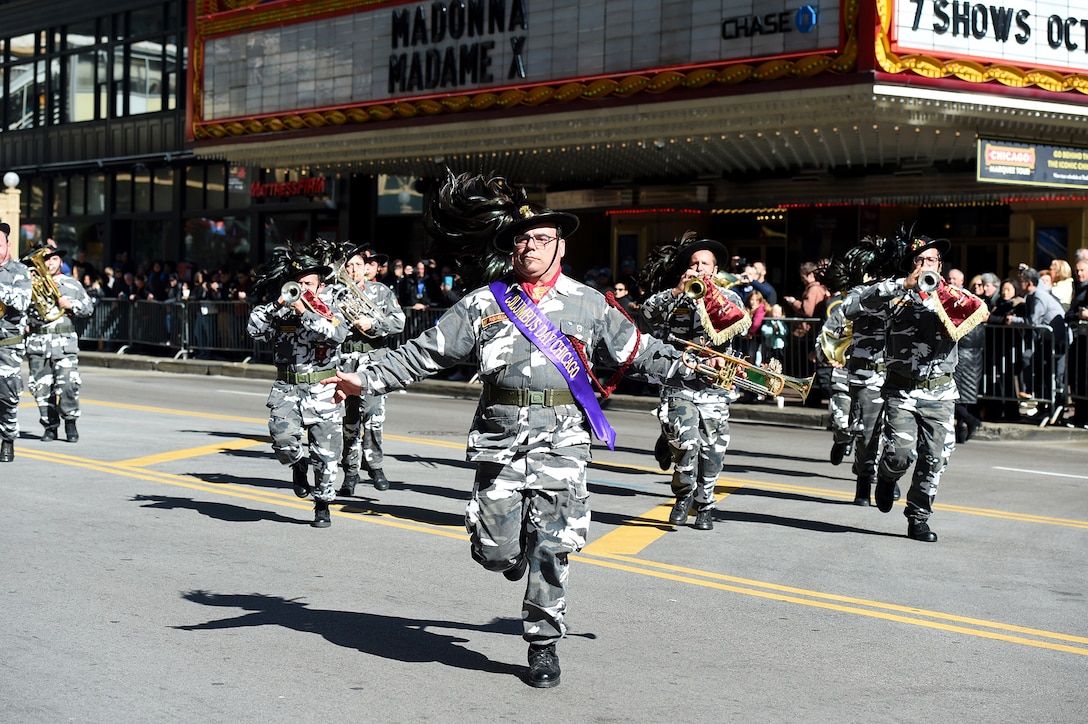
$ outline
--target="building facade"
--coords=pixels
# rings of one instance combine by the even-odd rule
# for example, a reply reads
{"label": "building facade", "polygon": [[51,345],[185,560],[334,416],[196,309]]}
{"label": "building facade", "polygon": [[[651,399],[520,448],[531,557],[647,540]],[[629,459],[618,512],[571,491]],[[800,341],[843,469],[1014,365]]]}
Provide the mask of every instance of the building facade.
{"label": "building facade", "polygon": [[22,176],[24,240],[48,234],[105,262],[125,252],[137,260],[183,259],[200,266],[259,264],[279,242],[311,237],[367,239],[391,255],[415,259],[426,251],[413,179],[492,170],[528,187],[539,202],[578,213],[584,223],[567,256],[575,270],[643,261],[649,249],[691,227],[726,242],[736,256],[766,261],[777,285],[793,285],[798,263],[836,254],[867,233],[890,233],[905,223],[954,241],[952,266],[1004,275],[1021,261],[1041,267],[1088,244],[1088,171],[1080,165],[1088,119],[1088,13],[1072,0],[995,3],[847,0],[808,3],[743,0],[387,0],[128,2],[101,13],[72,2],[43,20],[39,2],[1,4],[5,108],[0,131],[0,168]]}

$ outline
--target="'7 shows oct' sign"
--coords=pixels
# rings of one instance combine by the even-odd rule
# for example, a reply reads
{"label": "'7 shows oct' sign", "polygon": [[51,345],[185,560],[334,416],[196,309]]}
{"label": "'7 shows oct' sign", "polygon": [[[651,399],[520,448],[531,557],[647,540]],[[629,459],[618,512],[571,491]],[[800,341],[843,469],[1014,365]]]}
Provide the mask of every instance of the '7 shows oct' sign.
{"label": "'7 shows oct' sign", "polygon": [[1006,64],[1024,68],[1050,69],[1066,72],[1088,72],[1088,4],[1083,0],[994,0],[990,2],[972,2],[968,0],[892,0],[894,7],[890,34],[893,50],[900,54],[918,53]]}

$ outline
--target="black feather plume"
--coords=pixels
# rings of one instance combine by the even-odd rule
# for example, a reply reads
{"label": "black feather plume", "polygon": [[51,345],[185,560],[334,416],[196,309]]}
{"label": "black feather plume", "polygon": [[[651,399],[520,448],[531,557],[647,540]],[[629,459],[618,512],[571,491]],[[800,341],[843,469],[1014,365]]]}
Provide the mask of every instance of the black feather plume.
{"label": "black feather plume", "polygon": [[460,276],[460,284],[465,289],[471,290],[501,277],[512,270],[510,256],[497,250],[492,243],[496,232],[505,225],[519,219],[518,209],[527,203],[527,194],[523,188],[509,183],[504,177],[491,174],[455,174],[448,168],[446,181],[438,188],[424,188],[424,226],[438,249],[453,256]]}
{"label": "black feather plume", "polygon": [[699,234],[693,230],[689,230],[670,243],[663,244],[656,247],[649,252],[647,261],[639,274],[639,284],[646,291],[647,296],[675,286],[678,281],[675,271],[675,263],[679,249],[699,239]]}

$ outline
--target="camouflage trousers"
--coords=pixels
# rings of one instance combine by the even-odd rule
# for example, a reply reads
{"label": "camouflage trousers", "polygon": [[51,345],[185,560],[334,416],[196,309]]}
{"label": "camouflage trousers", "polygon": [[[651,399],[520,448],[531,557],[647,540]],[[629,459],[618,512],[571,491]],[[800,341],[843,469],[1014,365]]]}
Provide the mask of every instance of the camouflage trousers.
{"label": "camouflage trousers", "polygon": [[47,428],[57,428],[61,420],[74,420],[80,416],[79,397],[81,386],[81,379],[78,368],[78,357],[74,355],[66,355],[59,357],[28,353],[27,360],[29,369],[28,386],[37,403],[41,425]]}
{"label": "camouflage trousers", "polygon": [[877,467],[881,449],[883,424],[884,402],[881,389],[869,385],[851,384],[850,429],[855,441],[854,449],[855,455],[853,470],[857,480],[874,484],[877,479]]}
{"label": "camouflage trousers", "polygon": [[679,396],[665,396],[656,410],[664,434],[672,451],[674,463],[672,490],[677,499],[689,496],[693,490],[697,510],[712,509],[715,505],[714,487],[724,464],[724,457],[730,441],[729,424],[729,402],[724,400],[698,402]]}
{"label": "camouflage trousers", "polygon": [[273,450],[278,461],[285,465],[292,465],[307,458],[314,473],[314,499],[332,502],[335,498],[335,482],[342,451],[342,405],[333,402],[334,386],[315,384],[292,384],[276,381],[266,404],[270,410],[269,427]]}
{"label": "camouflage trousers", "polygon": [[878,481],[898,482],[905,474],[911,463],[916,462],[911,485],[906,496],[905,516],[916,521],[928,521],[941,476],[955,447],[954,414],[955,399],[923,399],[906,391],[886,388],[885,414],[883,439],[884,449],[878,468]]}
{"label": "camouflage trousers", "polygon": [[365,395],[363,396],[349,396],[344,402],[342,464],[345,474],[359,473],[361,461],[365,461],[367,471],[383,468],[384,457],[382,447],[387,395]]}
{"label": "camouflage trousers", "polygon": [[832,383],[828,405],[831,429],[833,433],[833,439],[835,443],[844,443],[849,441],[852,437],[850,429],[850,419],[851,399],[846,369],[833,368],[831,377]]}
{"label": "camouflage trousers", "polygon": [[[516,567],[523,556],[527,562],[527,580],[522,610],[523,636],[526,641],[541,645],[553,643],[565,635],[569,555],[585,546],[591,517],[585,480],[589,445],[581,456],[568,456],[557,450],[534,451],[518,455],[509,463],[478,463],[472,498],[466,509],[466,527],[470,536],[472,558],[489,571],[503,571]],[[565,481],[565,489],[542,489],[534,486],[539,483],[550,488],[560,488]],[[526,481],[535,481],[530,488]]]}
{"label": "camouflage trousers", "polygon": [[0,347],[0,439],[7,440],[16,440],[19,435],[18,408],[20,396],[23,390],[23,381],[21,368],[24,355],[24,348],[21,344]]}

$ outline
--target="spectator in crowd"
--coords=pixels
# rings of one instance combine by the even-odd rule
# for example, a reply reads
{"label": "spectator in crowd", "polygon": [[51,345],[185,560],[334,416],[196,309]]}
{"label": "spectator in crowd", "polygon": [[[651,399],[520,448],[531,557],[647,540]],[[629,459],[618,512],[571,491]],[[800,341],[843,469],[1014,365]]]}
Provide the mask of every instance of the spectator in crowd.
{"label": "spectator in crowd", "polygon": [[126,298],[133,301],[148,301],[156,299],[148,283],[146,275],[142,274],[138,274],[134,276],[132,288]]}
{"label": "spectator in crowd", "polygon": [[760,290],[768,304],[772,307],[778,303],[776,289],[766,280],[767,270],[765,264],[761,261],[757,260],[752,262],[753,275],[752,282],[754,287]]}
{"label": "spectator in crowd", "polygon": [[948,283],[949,285],[958,289],[964,289],[965,276],[963,272],[957,268],[953,268],[948,270],[947,277]]}
{"label": "spectator in crowd", "polygon": [[[771,307],[766,301],[762,293],[757,289],[752,289],[746,298],[746,306],[752,321],[748,332],[744,335],[743,342],[738,345],[745,356],[757,364],[763,364],[763,323],[770,311]],[[745,395],[742,395],[742,401],[750,401],[745,399]]]}
{"label": "spectator in crowd", "polygon": [[407,281],[405,278],[405,273],[404,264],[402,259],[394,259],[389,266],[387,271],[382,280],[393,292],[399,303],[402,307],[411,305],[406,303],[408,291]]}
{"label": "spectator in crowd", "polygon": [[981,275],[982,287],[981,292],[975,293],[985,300],[991,312],[1001,299],[1001,280],[997,275],[991,272],[986,272]]}
{"label": "spectator in crowd", "polygon": [[616,300],[633,319],[637,317],[640,305],[635,302],[628,287],[628,282],[624,281],[619,281],[615,283],[612,291]]}
{"label": "spectator in crowd", "polygon": [[1051,262],[1050,269],[1050,275],[1052,280],[1051,291],[1061,304],[1065,310],[1068,310],[1072,299],[1074,283],[1072,277],[1072,270],[1069,262],[1060,259],[1056,259]]}
{"label": "spectator in crowd", "polygon": [[161,260],[156,259],[152,262],[151,269],[146,274],[146,280],[149,290],[150,298],[157,300],[164,300],[166,296],[169,278],[167,273]]}
{"label": "spectator in crowd", "polygon": [[218,346],[217,328],[218,306],[222,299],[218,282],[212,279],[210,272],[204,268],[194,272],[189,301],[197,306],[193,317],[196,321],[193,329],[195,354],[195,359],[211,359],[210,348]]}
{"label": "spectator in crowd", "polygon": [[[953,374],[960,397],[955,408],[956,443],[965,443],[970,439],[981,425],[978,397],[982,379],[986,341],[985,325],[978,325],[958,340],[958,352],[959,360]],[[981,274],[971,280],[971,291],[984,300],[981,293],[983,285]]]}
{"label": "spectator in crowd", "polygon": [[[807,261],[800,264],[799,271],[803,287],[801,299],[788,295],[784,299],[793,316],[823,319],[823,307],[830,295],[828,289],[817,279],[818,263]],[[808,331],[807,326],[799,333],[795,329],[794,336],[802,336]]]}
{"label": "spectator in crowd", "polygon": [[1070,304],[1066,317],[1068,327],[1083,322],[1088,322],[1088,258],[1076,262],[1075,268],[1076,282],[1072,292]]}
{"label": "spectator in crowd", "polygon": [[763,358],[765,362],[775,359],[781,364],[784,360],[784,352],[789,336],[788,326],[784,320],[784,311],[780,304],[771,305],[769,317],[765,316],[762,327],[762,334],[764,345]]}
{"label": "spectator in crowd", "polygon": [[[1065,355],[1068,341],[1065,323],[1065,311],[1052,293],[1040,285],[1040,275],[1037,270],[1029,268],[1020,272],[1020,285],[1025,301],[1025,312],[1020,315],[1010,315],[1005,318],[1006,324],[1025,323],[1037,326],[1050,326],[1052,333],[1049,337],[1036,338],[1035,345],[1026,346],[1023,353],[1024,387],[1032,396],[1042,399],[1048,399],[1054,391],[1048,386],[1049,372],[1053,370],[1056,390],[1064,390],[1065,368]],[[1041,364],[1033,363],[1037,351]],[[1043,380],[1036,379],[1036,371],[1042,373]]]}

